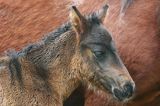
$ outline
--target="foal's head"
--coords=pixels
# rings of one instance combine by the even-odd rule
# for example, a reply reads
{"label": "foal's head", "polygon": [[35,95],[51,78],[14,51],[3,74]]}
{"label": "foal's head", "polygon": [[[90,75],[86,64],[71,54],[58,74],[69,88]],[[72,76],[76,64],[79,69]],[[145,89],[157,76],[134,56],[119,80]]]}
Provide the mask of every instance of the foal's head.
{"label": "foal's head", "polygon": [[109,91],[120,101],[124,101],[130,98],[132,95],[135,88],[135,85],[133,81],[126,68],[122,62],[116,50],[113,39],[112,39],[111,35],[106,29],[102,23],[106,15],[106,14],[108,7],[106,4],[103,8],[96,12],[85,17],[81,15],[81,13],[74,7],[71,8],[70,17],[71,23],[73,27],[77,34],[78,45],[78,49],[80,53],[80,57],[82,57],[83,65],[81,72],[80,71],[83,80],[88,82],[93,85],[104,90]]}

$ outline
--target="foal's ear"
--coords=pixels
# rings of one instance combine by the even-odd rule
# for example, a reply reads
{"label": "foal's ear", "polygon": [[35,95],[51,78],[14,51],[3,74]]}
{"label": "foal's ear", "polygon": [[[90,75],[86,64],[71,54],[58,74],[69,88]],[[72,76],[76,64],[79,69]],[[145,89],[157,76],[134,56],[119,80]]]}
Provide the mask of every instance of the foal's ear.
{"label": "foal's ear", "polygon": [[101,22],[103,22],[106,16],[107,12],[109,6],[107,4],[103,6],[100,10],[96,12],[96,14],[99,20],[101,20]]}
{"label": "foal's ear", "polygon": [[78,10],[75,6],[72,6],[70,11],[70,15],[69,15],[71,23],[73,27],[76,31],[77,32],[80,34],[84,32],[85,26],[85,19]]}

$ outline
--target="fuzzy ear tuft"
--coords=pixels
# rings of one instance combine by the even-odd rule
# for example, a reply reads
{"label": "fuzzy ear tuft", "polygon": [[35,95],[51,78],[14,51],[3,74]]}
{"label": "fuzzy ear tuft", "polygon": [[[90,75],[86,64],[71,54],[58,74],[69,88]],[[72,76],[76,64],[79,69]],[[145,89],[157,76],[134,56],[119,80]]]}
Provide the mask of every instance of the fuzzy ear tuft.
{"label": "fuzzy ear tuft", "polygon": [[73,27],[76,31],[77,32],[80,34],[84,32],[85,26],[85,19],[78,10],[75,6],[72,6],[70,11],[70,15],[69,15],[71,23]]}
{"label": "fuzzy ear tuft", "polygon": [[96,14],[99,20],[101,20],[101,22],[103,22],[106,16],[107,12],[109,6],[107,4],[103,6],[100,10],[96,12]]}

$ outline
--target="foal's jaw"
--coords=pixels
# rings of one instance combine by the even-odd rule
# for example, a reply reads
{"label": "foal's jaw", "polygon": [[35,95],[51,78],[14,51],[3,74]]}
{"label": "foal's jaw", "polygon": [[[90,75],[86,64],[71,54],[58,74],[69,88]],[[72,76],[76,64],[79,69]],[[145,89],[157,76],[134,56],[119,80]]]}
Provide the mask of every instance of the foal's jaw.
{"label": "foal's jaw", "polygon": [[[131,77],[130,76],[130,75],[124,72],[123,74],[119,74],[112,72],[114,74],[110,74],[110,76],[106,75],[103,80],[101,79],[100,81],[105,89],[109,91],[113,94],[113,97],[120,101],[125,102],[131,99],[132,97],[133,99],[133,95],[135,90],[135,84]],[[123,71],[127,71],[126,68],[124,68],[125,70]],[[115,70],[114,71],[119,72],[118,71],[120,70]],[[109,70],[112,71],[113,71],[113,70],[114,69]]]}

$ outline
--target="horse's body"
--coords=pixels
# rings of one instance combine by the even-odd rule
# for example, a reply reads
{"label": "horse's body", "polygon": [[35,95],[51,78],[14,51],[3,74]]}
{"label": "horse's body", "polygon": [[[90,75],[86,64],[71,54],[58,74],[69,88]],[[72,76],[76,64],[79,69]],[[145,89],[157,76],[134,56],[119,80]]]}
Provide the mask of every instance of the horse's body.
{"label": "horse's body", "polygon": [[[106,25],[113,34],[118,50],[122,57],[130,73],[137,85],[135,98],[129,102],[127,106],[159,106],[160,104],[160,49],[160,29],[159,31],[160,23],[159,25],[160,17],[159,19],[160,13],[160,1],[158,0],[127,0],[133,2],[129,4],[128,8],[124,9],[124,13],[121,13],[121,2],[117,0],[108,0],[110,7],[109,11],[108,16],[106,19]],[[109,104],[107,105],[110,106],[113,104],[113,101],[106,100],[106,103],[101,102],[105,101],[103,97],[101,101],[96,101],[96,97],[90,96],[91,100],[90,101],[94,99],[96,103],[103,103],[102,106],[105,106],[105,104]],[[87,104],[93,104],[91,103],[87,102],[89,103]],[[117,104],[117,106],[121,105]]]}
{"label": "horse's body", "polygon": [[[133,0],[132,4],[131,4],[120,13],[121,4],[120,1],[112,0],[108,0],[109,5],[110,7],[108,16],[105,21],[107,26],[113,34],[115,40],[118,47],[118,50],[126,64],[129,71],[136,82],[137,88],[137,93],[135,97],[127,106],[153,106],[151,105],[158,106],[160,100],[159,81],[160,83],[159,72],[160,68],[159,66],[160,62],[160,58],[159,54],[160,50],[160,41],[158,29],[160,24],[159,7],[159,0]],[[63,2],[54,0],[55,1],[49,1],[39,2],[35,0],[23,2],[20,0],[13,3],[8,0],[2,0],[1,3],[1,11],[2,17],[0,17],[1,23],[1,28],[0,32],[1,36],[1,46],[0,50],[3,51],[9,48],[13,47],[20,48],[24,46],[27,42],[31,42],[35,41],[39,38],[45,33],[64,22],[66,20],[66,16],[67,6],[64,7],[64,5],[68,5],[70,1],[64,0]],[[91,106],[95,105],[103,106],[107,104],[110,106],[113,104],[104,96],[98,96],[93,93],[87,93],[86,98],[87,102],[86,103],[87,106],[91,105]],[[96,9],[104,3],[104,1],[92,0],[82,0],[80,7],[85,12]],[[132,0],[123,0],[126,1],[132,1]],[[18,40],[22,38],[24,40]],[[32,39],[29,37],[32,36]]]}

